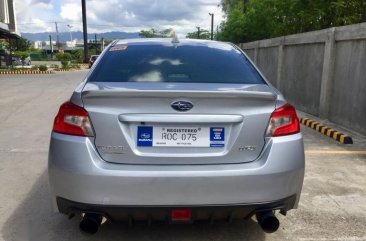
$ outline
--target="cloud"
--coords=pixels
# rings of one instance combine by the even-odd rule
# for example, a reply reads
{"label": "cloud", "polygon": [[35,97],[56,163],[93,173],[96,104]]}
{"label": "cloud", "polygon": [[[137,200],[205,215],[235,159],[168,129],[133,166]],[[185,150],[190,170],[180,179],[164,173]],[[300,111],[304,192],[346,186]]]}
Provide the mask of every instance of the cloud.
{"label": "cloud", "polygon": [[51,0],[33,0],[29,3],[32,4],[36,4],[40,3],[47,4],[51,3]]}
{"label": "cloud", "polygon": [[48,31],[52,31],[52,27],[48,22],[51,14],[52,17],[52,12],[54,7],[51,0],[15,0],[15,10],[17,15],[18,31],[20,32],[24,31],[29,32]]}
{"label": "cloud", "polygon": [[[215,24],[218,25],[222,19],[222,15],[221,10],[218,6],[221,0],[181,0],[177,1],[169,0],[107,0],[103,1],[95,0],[86,0],[88,28],[89,32],[121,31],[132,32],[138,31],[142,29],[154,28],[159,29],[173,28],[180,35],[195,31],[197,26],[209,30],[211,21],[208,13],[212,11],[215,15]],[[74,31],[78,30],[82,30],[81,13],[81,5],[80,0],[15,0],[17,5],[17,11],[18,23],[31,22],[36,18],[45,22],[43,25],[31,25],[26,28],[19,24],[19,31],[36,32],[55,27],[53,22],[59,22],[60,31],[68,31],[67,24],[71,24]]]}
{"label": "cloud", "polygon": [[80,4],[72,3],[68,3],[61,6],[61,10],[60,15],[62,19],[75,22],[81,22],[82,20],[82,16],[81,11]]}

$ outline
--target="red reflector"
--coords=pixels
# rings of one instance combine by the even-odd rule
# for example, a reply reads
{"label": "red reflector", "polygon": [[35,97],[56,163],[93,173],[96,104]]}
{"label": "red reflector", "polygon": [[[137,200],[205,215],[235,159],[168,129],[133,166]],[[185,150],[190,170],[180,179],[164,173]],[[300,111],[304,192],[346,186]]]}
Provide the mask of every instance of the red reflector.
{"label": "red reflector", "polygon": [[171,210],[171,220],[174,221],[191,221],[192,219],[192,211],[189,209],[175,209]]}

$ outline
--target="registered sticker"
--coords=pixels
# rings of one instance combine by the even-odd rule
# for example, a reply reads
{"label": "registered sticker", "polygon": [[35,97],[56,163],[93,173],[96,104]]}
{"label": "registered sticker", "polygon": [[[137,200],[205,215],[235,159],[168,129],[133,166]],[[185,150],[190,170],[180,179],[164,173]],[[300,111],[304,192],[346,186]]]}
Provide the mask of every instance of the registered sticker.
{"label": "registered sticker", "polygon": [[108,50],[111,51],[121,51],[126,50],[128,46],[126,45],[117,45],[112,47]]}
{"label": "registered sticker", "polygon": [[210,147],[224,147],[225,143],[225,129],[222,127],[211,127],[210,130]]}

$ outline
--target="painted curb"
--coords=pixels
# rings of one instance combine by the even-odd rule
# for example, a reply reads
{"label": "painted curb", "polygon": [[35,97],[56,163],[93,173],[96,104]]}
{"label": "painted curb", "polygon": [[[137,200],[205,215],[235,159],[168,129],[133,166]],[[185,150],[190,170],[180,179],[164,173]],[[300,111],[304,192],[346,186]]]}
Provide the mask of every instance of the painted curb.
{"label": "painted curb", "polygon": [[301,118],[300,121],[300,123],[317,131],[329,137],[334,139],[343,144],[353,144],[353,142],[352,137],[346,135],[331,128],[327,127],[320,123],[315,121],[308,118]]}
{"label": "painted curb", "polygon": [[23,71],[18,70],[20,71],[0,71],[0,75],[9,75],[26,74],[52,74],[55,72],[51,71],[47,71],[31,70],[26,71],[22,70]]}
{"label": "painted curb", "polygon": [[69,72],[74,70],[72,70],[58,69],[57,69],[53,70],[56,72]]}
{"label": "painted curb", "polygon": [[57,69],[59,70],[56,69],[53,71],[58,72],[67,72],[78,71],[82,69]]}

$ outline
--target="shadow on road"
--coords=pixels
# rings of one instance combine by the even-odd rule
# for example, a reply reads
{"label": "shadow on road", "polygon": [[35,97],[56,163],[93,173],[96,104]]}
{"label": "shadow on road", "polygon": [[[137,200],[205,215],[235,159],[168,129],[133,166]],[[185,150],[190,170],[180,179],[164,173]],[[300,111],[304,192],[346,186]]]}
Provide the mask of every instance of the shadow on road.
{"label": "shadow on road", "polygon": [[251,220],[245,221],[236,221],[231,224],[225,223],[219,223],[212,225],[206,224],[184,225],[152,225],[151,227],[141,226],[128,227],[120,223],[114,223],[103,225],[98,233],[92,236],[81,233],[78,228],[80,218],[74,218],[69,221],[65,215],[56,214],[52,212],[49,196],[47,173],[48,172],[44,171],[23,201],[6,222],[3,227],[2,234],[4,240],[23,240],[35,240],[39,241],[48,240],[56,241],[61,240],[126,240],[130,241],[137,240],[141,241],[148,240],[164,241],[165,240],[218,240],[222,241],[227,240],[233,241],[252,240],[265,240],[265,236],[263,232],[255,222]]}

